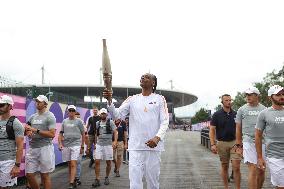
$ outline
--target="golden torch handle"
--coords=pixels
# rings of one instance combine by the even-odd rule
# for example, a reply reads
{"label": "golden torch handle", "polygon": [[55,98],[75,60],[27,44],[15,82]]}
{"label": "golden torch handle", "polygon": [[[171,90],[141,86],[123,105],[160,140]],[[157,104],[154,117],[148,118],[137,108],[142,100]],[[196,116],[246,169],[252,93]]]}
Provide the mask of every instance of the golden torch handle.
{"label": "golden torch handle", "polygon": [[112,74],[110,61],[107,49],[106,40],[107,39],[103,39],[103,47],[102,64],[102,69],[104,84],[105,88],[111,91],[112,89]]}

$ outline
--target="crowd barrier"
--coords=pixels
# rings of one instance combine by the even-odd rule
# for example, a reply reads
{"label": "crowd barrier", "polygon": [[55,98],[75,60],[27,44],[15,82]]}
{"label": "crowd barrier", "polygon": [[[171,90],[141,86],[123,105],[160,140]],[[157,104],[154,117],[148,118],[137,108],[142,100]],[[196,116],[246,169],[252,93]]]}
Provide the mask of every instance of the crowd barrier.
{"label": "crowd barrier", "polygon": [[210,143],[209,132],[209,128],[205,128],[201,130],[201,144],[207,148],[210,148]]}
{"label": "crowd barrier", "polygon": [[192,131],[200,131],[205,128],[209,128],[210,124],[210,121],[205,121],[207,122],[203,122],[195,124],[192,125]]}

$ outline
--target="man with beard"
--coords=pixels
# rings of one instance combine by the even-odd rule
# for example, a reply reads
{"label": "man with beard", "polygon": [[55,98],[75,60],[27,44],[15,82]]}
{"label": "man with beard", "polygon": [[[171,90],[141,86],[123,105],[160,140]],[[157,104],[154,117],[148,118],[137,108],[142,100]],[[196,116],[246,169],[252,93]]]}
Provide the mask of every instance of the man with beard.
{"label": "man with beard", "polygon": [[[106,174],[104,183],[105,185],[109,185],[109,176],[111,169],[111,162],[113,159],[113,148],[116,148],[117,144],[117,137],[118,135],[116,127],[113,121],[108,118],[107,117],[108,114],[106,109],[102,108],[99,113],[100,113],[100,118],[102,119],[96,123],[97,135],[98,139],[95,141],[97,141],[95,151],[95,174],[96,178],[94,183],[91,186],[96,187],[100,186],[100,161],[102,160],[106,160]],[[114,134],[114,141],[112,141],[112,137]]]}
{"label": "man with beard", "polygon": [[[24,134],[24,128],[18,119],[12,116],[10,112],[14,103],[11,97],[6,95],[0,96],[0,188],[4,188],[12,186],[17,183],[17,177],[20,172],[20,164],[23,152]],[[13,136],[9,136],[8,132],[9,129],[13,130]]]}
{"label": "man with beard", "polygon": [[[284,189],[284,107],[283,109],[284,101],[284,88],[278,85],[273,85],[275,86],[270,87],[268,91],[268,96],[272,103],[272,106],[262,111],[257,118],[257,122],[255,132],[255,142],[257,154],[257,164],[259,168],[264,170],[266,166],[267,161],[268,166],[270,170],[271,177],[271,181],[273,185],[280,189]],[[266,162],[262,152],[262,135],[265,129],[266,160]]]}
{"label": "man with beard", "polygon": [[140,81],[140,85],[142,89],[142,93],[131,96],[123,102],[117,110],[112,102],[112,92],[107,90],[104,91],[103,95],[108,101],[108,109],[115,119],[121,118],[122,120],[129,114],[129,140],[128,144],[129,158],[129,170],[130,188],[132,189],[143,188],[143,183],[142,179],[145,174],[148,189],[158,189],[159,187],[160,164],[161,160],[161,152],[164,151],[164,139],[169,123],[169,119],[167,105],[165,98],[161,95],[155,93],[157,85],[157,79],[155,75],[148,73],[142,75]]}
{"label": "man with beard", "polygon": [[45,189],[51,189],[51,181],[49,175],[49,173],[53,172],[55,168],[55,160],[54,147],[52,143],[52,139],[54,138],[56,129],[56,120],[54,114],[47,110],[48,101],[47,97],[43,95],[40,95],[35,99],[36,103],[36,107],[38,112],[34,114],[28,119],[28,123],[25,127],[26,133],[30,139],[29,144],[29,148],[26,155],[26,175],[29,183],[32,189],[38,189],[39,186],[35,178],[35,173],[39,171],[41,176],[41,182]]}
{"label": "man with beard", "polygon": [[[240,189],[240,184],[241,178],[240,167],[241,155],[236,152],[233,148],[235,144],[235,140],[236,128],[235,122],[236,112],[231,109],[231,96],[227,94],[223,94],[221,98],[221,103],[223,104],[223,108],[213,114],[212,119],[210,125],[210,132],[209,132],[211,147],[212,152],[219,155],[221,163],[221,174],[225,188],[228,189],[228,175],[229,163],[231,159],[234,174],[234,178],[236,189]],[[217,144],[215,141],[217,138]]]}
{"label": "man with beard", "polygon": [[[259,169],[257,167],[257,158],[255,145],[254,140],[255,142],[255,128],[257,117],[261,111],[265,109],[266,107],[259,103],[259,97],[260,91],[255,87],[249,87],[245,92],[245,96],[247,103],[238,109],[236,117],[236,141],[235,150],[240,152],[241,155],[243,153],[244,161],[248,166],[249,173],[248,178],[248,189],[258,189],[262,188],[263,183],[265,179],[265,170]],[[265,144],[262,145],[263,155],[265,150]]]}

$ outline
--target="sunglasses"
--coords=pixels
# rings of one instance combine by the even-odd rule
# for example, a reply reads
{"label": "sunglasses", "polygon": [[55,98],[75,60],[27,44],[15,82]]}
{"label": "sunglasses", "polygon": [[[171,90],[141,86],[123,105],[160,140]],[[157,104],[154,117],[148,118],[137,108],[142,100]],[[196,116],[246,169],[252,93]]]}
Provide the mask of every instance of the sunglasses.
{"label": "sunglasses", "polygon": [[2,104],[4,103],[0,104],[0,108],[4,107],[4,106],[8,104],[6,103]]}
{"label": "sunglasses", "polygon": [[70,109],[67,111],[71,112],[75,112],[75,109]]}

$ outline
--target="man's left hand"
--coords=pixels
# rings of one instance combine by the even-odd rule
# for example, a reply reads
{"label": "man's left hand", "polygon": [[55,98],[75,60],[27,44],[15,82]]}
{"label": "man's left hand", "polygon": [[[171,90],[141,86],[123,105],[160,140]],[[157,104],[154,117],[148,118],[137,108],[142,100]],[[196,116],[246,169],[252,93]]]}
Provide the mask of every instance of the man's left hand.
{"label": "man's left hand", "polygon": [[160,137],[156,136],[155,137],[146,142],[145,144],[151,148],[155,148],[158,144],[160,140]]}

